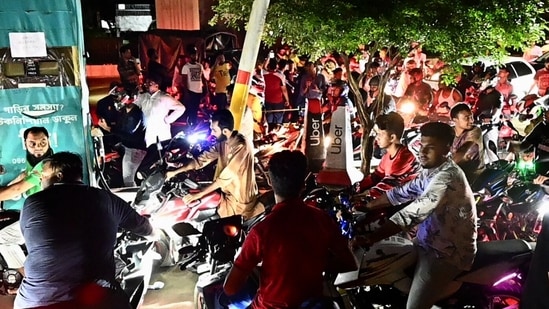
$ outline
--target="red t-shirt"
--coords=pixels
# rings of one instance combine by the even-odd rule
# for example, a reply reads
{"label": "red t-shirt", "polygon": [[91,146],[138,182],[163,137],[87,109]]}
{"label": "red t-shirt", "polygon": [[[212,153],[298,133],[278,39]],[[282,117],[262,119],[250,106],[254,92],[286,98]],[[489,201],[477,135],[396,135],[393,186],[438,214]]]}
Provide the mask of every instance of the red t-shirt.
{"label": "red t-shirt", "polygon": [[282,86],[284,86],[285,81],[285,77],[281,73],[275,72],[264,72],[265,90],[265,102],[272,103],[284,103],[284,97],[282,91]]}
{"label": "red t-shirt", "polygon": [[[307,299],[321,296],[323,287],[323,271],[351,271],[348,265],[354,265],[355,260],[348,247],[346,239],[341,235],[335,222],[325,213],[321,210],[304,204],[301,200],[295,199],[277,204],[266,218],[255,226],[246,238],[240,254],[236,259],[234,266],[249,273],[262,261],[260,272],[260,284],[258,292],[252,304],[253,309],[297,308]],[[328,267],[343,267],[348,269],[329,269]]]}
{"label": "red t-shirt", "polygon": [[417,160],[407,147],[401,146],[394,157],[391,157],[387,152],[382,158],[378,166],[374,172],[363,179],[360,183],[360,191],[370,189],[369,195],[374,198],[377,198],[387,191],[393,188],[401,185],[411,180],[416,177],[419,170],[419,164]]}

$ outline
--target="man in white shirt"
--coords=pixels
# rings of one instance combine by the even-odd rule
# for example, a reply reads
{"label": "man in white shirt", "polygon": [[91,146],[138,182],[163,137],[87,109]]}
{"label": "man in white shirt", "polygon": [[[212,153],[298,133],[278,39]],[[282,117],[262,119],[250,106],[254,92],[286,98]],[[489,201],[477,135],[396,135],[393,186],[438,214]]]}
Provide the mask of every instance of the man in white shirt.
{"label": "man in white shirt", "polygon": [[168,143],[172,137],[170,124],[179,118],[185,111],[185,107],[177,100],[160,90],[160,85],[163,77],[152,75],[147,78],[146,84],[147,88],[147,92],[140,94],[135,102],[136,105],[140,107],[143,113],[143,117],[145,128],[145,140],[147,152],[140,165],[137,171],[138,177],[142,179],[148,175],[148,171],[152,164],[159,159],[156,144],[158,140],[164,145]]}
{"label": "man in white shirt", "polygon": [[187,110],[186,116],[188,117],[187,122],[191,125],[195,125],[197,122],[197,116],[200,103],[203,96],[203,86],[208,84],[203,74],[204,68],[197,60],[197,55],[192,53],[190,62],[184,65],[181,72],[183,81],[184,93],[183,101]]}
{"label": "man in white shirt", "polygon": [[414,244],[417,261],[406,309],[429,309],[437,301],[450,295],[459,289],[459,283],[452,280],[460,273],[471,268],[476,252],[476,209],[472,191],[463,172],[448,156],[454,137],[454,130],[446,123],[432,122],[421,126],[421,147],[419,158],[423,171],[414,179],[399,187],[395,187],[365,206],[370,210],[412,202],[390,217],[389,221],[371,234],[356,238],[353,245],[370,246],[374,243],[417,225],[417,233]]}

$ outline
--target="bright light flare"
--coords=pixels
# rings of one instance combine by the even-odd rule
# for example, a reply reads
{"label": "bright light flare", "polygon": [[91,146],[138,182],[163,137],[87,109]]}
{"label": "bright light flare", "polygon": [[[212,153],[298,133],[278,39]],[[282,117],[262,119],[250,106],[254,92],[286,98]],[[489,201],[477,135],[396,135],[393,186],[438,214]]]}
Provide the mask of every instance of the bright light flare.
{"label": "bright light flare", "polygon": [[188,136],[187,141],[188,139],[189,143],[194,144],[198,143],[199,141],[206,140],[206,139],[208,136],[206,134],[202,133],[196,133]]}
{"label": "bright light flare", "polygon": [[411,101],[405,101],[400,105],[399,112],[400,112],[404,114],[412,114],[416,112],[416,105]]}

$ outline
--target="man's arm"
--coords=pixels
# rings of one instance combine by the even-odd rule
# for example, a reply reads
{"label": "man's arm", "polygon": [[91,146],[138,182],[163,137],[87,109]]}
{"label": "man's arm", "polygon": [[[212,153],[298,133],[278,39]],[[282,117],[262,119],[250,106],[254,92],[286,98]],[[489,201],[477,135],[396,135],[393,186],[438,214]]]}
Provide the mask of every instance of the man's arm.
{"label": "man's arm", "polygon": [[25,179],[19,181],[5,187],[0,188],[0,201],[4,201],[7,200],[12,199],[22,194],[35,186],[36,185],[30,182]]}
{"label": "man's arm", "polygon": [[207,151],[202,152],[197,158],[193,159],[187,164],[183,166],[172,171],[167,172],[166,178],[169,179],[175,176],[180,173],[192,170],[196,170],[204,167],[219,158],[219,152],[218,145],[211,146]]}
{"label": "man's arm", "polygon": [[143,236],[147,236],[153,234],[153,229],[148,219],[140,215],[126,202],[113,194],[107,192],[108,195],[112,203],[113,211],[119,220],[119,226],[124,229],[129,230],[138,235]]}
{"label": "man's arm", "polygon": [[14,181],[10,182],[8,186],[0,188],[0,201],[12,199],[24,193],[33,187],[41,185],[41,175],[42,163],[38,163],[31,171],[27,173],[25,172],[21,173]]}
{"label": "man's arm", "polygon": [[465,140],[466,142],[462,145],[452,154],[452,158],[454,162],[458,164],[463,162],[470,161],[480,155],[479,152],[481,148],[482,142],[483,144],[482,137],[482,132],[477,126],[473,130],[466,132]]}
{"label": "man's arm", "polygon": [[448,171],[440,171],[434,177],[426,188],[421,196],[411,203],[393,215],[390,219],[391,221],[402,228],[402,229],[414,226],[422,222],[442,203],[448,202],[444,200],[445,196],[446,190],[453,190],[447,187],[452,183],[452,177]]}
{"label": "man's arm", "polygon": [[186,107],[178,101],[173,98],[173,97],[166,95],[164,95],[162,99],[162,104],[164,105],[165,109],[172,112],[165,117],[164,120],[167,124],[170,124],[177,120],[178,118],[184,114]]}
{"label": "man's arm", "polygon": [[261,254],[261,245],[260,238],[255,228],[253,228],[245,240],[240,253],[236,259],[233,266],[230,271],[225,280],[223,288],[225,293],[229,296],[233,295],[239,292],[244,285],[248,277],[253,270],[262,259]]}

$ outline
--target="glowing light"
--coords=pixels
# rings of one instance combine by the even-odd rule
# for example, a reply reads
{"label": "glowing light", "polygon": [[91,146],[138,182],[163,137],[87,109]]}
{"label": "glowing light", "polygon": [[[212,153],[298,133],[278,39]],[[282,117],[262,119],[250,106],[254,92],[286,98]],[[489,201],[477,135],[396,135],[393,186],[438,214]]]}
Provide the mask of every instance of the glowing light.
{"label": "glowing light", "polygon": [[199,141],[204,140],[207,138],[207,135],[203,133],[194,133],[196,134],[191,134],[187,139],[189,143],[194,144],[198,143]]}
{"label": "glowing light", "polygon": [[404,114],[412,114],[415,112],[416,108],[416,106],[413,102],[409,101],[406,101],[402,103],[399,109],[400,112]]}
{"label": "glowing light", "polygon": [[505,276],[500,279],[493,284],[493,286],[496,286],[506,281],[514,278],[518,276],[518,274],[516,273],[512,273],[510,274]]}
{"label": "glowing light", "polygon": [[235,237],[237,236],[239,232],[239,228],[233,225],[225,225],[223,228],[224,233],[228,236],[231,237]]}

